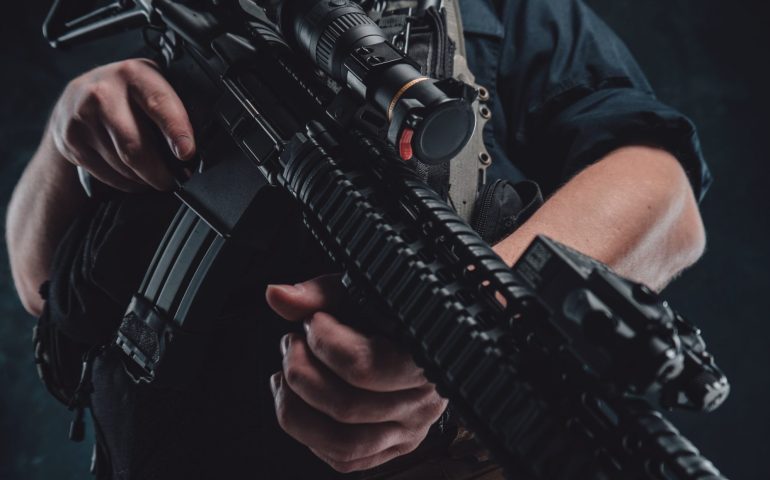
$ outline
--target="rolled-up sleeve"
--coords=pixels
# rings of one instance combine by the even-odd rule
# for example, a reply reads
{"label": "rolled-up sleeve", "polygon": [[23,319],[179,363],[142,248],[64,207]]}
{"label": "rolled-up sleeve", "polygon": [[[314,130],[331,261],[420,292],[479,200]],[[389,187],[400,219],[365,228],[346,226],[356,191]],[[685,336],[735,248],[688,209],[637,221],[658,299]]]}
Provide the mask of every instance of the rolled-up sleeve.
{"label": "rolled-up sleeve", "polygon": [[496,82],[506,125],[506,153],[526,175],[540,182],[549,192],[583,168],[623,145],[648,144],[664,148],[677,157],[687,174],[697,197],[701,199],[711,182],[711,175],[704,160],[695,126],[685,115],[657,99],[649,83],[629,51],[617,35],[580,0],[508,0],[502,4],[501,18],[506,30]]}

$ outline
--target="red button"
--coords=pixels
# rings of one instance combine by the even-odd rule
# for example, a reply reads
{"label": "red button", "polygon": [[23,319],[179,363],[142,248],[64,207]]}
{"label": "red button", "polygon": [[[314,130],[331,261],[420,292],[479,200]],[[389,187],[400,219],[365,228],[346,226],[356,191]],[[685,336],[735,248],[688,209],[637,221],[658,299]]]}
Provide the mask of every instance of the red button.
{"label": "red button", "polygon": [[402,132],[399,142],[399,151],[401,158],[405,161],[411,160],[413,157],[413,151],[411,143],[414,134],[413,130],[409,128],[405,128]]}

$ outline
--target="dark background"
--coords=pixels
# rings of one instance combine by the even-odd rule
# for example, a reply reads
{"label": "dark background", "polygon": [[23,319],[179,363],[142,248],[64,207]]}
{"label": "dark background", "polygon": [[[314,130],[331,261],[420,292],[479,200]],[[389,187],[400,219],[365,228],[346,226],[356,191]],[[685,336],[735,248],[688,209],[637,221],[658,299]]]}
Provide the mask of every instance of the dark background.
{"label": "dark background", "polygon": [[[587,0],[626,41],[642,65],[661,98],[691,116],[699,127],[705,151],[717,181],[701,206],[709,235],[708,251],[698,265],[687,272],[665,292],[678,309],[703,328],[711,349],[732,382],[733,391],[727,403],[713,415],[672,415],[677,424],[729,477],[736,479],[770,479],[770,374],[770,351],[766,346],[770,331],[766,311],[770,281],[770,251],[766,237],[770,230],[766,188],[770,170],[767,166],[770,137],[768,89],[770,77],[768,16],[761,11],[765,2],[705,0]],[[65,440],[70,414],[46,393],[35,373],[30,345],[32,319],[24,312],[14,294],[4,246],[0,255],[0,480],[57,478],[62,480],[89,478],[90,439],[79,445]],[[13,2],[18,15],[5,11],[0,38],[0,207],[4,211],[14,185],[36,146],[50,108],[68,79],[89,68],[107,62],[128,49],[126,41],[106,41],[68,54],[49,49],[38,33],[48,2]]]}

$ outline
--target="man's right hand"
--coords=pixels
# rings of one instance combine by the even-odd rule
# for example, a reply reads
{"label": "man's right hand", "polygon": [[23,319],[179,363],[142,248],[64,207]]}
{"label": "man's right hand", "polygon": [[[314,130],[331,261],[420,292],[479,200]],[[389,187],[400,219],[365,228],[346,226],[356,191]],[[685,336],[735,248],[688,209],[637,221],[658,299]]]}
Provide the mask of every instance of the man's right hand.
{"label": "man's right hand", "polygon": [[55,147],[69,162],[82,167],[103,183],[123,191],[136,191],[149,186],[159,190],[172,189],[175,183],[170,170],[163,159],[162,146],[158,144],[155,129],[159,129],[175,156],[182,161],[190,159],[195,151],[192,127],[184,106],[171,86],[160,73],[156,64],[146,59],[132,59],[102,66],[84,74],[69,83],[54,109],[49,128]]}

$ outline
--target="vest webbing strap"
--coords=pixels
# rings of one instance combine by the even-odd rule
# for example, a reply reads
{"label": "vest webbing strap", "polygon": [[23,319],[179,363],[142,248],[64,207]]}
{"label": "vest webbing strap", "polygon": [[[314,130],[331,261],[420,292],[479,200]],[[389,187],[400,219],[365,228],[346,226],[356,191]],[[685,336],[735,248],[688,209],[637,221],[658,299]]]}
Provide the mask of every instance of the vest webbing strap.
{"label": "vest webbing strap", "polygon": [[476,118],[476,128],[473,135],[466,146],[451,163],[449,183],[449,198],[456,211],[465,221],[470,221],[478,194],[486,181],[486,169],[491,163],[492,159],[484,143],[483,132],[487,123],[491,117],[491,110],[487,103],[489,99],[489,94],[487,89],[475,83],[475,77],[468,67],[462,23],[458,0],[444,0],[444,6],[446,14],[447,30],[449,36],[455,44],[454,59],[454,77],[469,84],[474,85],[479,91],[479,95],[473,105]]}

